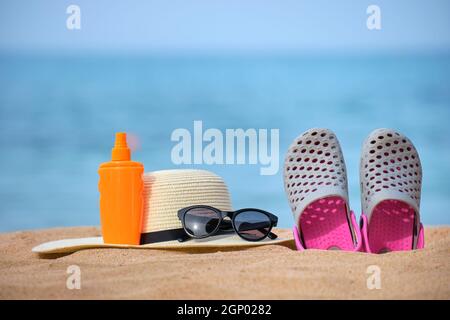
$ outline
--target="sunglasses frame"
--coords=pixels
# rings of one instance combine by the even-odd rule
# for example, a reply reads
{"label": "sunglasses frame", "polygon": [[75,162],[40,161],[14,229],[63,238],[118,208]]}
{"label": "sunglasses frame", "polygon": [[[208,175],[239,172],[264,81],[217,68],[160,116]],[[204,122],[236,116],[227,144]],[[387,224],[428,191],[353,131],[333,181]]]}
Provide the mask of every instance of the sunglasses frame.
{"label": "sunglasses frame", "polygon": [[[233,229],[236,234],[243,239],[247,241],[257,242],[263,240],[271,234],[276,238],[276,235],[271,232],[271,231],[276,225],[277,227],[278,217],[273,214],[263,210],[254,208],[246,208],[240,209],[236,211],[223,211],[214,207],[206,205],[195,205],[183,208],[178,211],[178,217],[182,223],[183,228],[186,234],[190,237],[196,239],[203,239],[215,235],[219,230],[223,222],[226,217],[230,218]],[[267,233],[264,237],[257,239],[248,239],[242,236],[236,229],[234,221],[235,217],[241,213],[248,211],[255,211],[261,213],[265,215],[269,218],[271,225]],[[214,230],[210,233],[206,235],[202,236],[196,236],[187,231],[186,227],[185,220],[186,213],[193,209],[208,209],[213,211],[217,213],[219,218],[219,222]]]}

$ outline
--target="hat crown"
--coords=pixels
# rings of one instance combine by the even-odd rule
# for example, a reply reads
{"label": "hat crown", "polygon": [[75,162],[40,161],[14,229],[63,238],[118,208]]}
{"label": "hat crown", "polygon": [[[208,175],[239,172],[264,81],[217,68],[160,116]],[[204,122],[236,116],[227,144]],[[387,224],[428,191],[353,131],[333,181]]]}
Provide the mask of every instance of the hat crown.
{"label": "hat crown", "polygon": [[221,177],[209,171],[203,170],[181,169],[176,169],[172,170],[164,170],[145,173],[143,177],[144,185],[144,216],[142,229],[142,233],[161,231],[182,228],[182,224],[177,215],[179,209],[194,205],[209,205],[225,211],[232,211],[232,206],[231,201],[227,186]]}

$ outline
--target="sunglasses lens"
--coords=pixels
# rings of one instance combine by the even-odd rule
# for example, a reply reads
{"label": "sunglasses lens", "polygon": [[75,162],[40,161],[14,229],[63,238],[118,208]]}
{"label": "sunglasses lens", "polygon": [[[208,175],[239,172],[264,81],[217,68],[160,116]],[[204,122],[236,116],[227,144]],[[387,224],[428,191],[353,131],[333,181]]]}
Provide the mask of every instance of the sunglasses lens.
{"label": "sunglasses lens", "polygon": [[256,211],[244,211],[235,216],[234,220],[234,224],[237,231],[243,238],[249,240],[253,241],[262,239],[267,236],[270,231],[271,227],[271,223],[270,219],[266,214]]}
{"label": "sunglasses lens", "polygon": [[185,227],[187,232],[196,237],[203,237],[208,235],[212,233],[216,229],[219,224],[220,220],[220,215],[216,211],[206,208],[195,208],[186,212],[184,221]]}

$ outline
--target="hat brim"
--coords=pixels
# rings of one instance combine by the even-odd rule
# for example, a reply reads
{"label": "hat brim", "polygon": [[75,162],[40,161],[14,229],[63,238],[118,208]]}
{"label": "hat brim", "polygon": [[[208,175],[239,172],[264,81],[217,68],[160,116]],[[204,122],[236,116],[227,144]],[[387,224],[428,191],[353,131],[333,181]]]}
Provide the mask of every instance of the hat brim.
{"label": "hat brim", "polygon": [[251,247],[267,245],[286,244],[293,241],[293,238],[287,238],[285,237],[272,240],[267,238],[263,240],[254,242],[244,240],[237,235],[219,235],[201,239],[190,239],[184,242],[172,241],[168,241],[156,243],[151,243],[143,245],[110,244],[104,243],[102,237],[94,237],[67,239],[48,242],[39,245],[33,248],[32,251],[39,254],[59,254],[70,253],[85,249],[106,248],[120,248],[143,249],[177,249],[208,248],[217,248],[234,247],[236,248]]}

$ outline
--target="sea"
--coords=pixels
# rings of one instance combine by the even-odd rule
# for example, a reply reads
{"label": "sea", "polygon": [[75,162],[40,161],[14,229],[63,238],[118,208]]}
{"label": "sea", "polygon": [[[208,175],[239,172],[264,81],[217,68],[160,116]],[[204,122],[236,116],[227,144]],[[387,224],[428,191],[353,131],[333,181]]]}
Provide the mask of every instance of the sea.
{"label": "sea", "polygon": [[[425,225],[450,225],[450,131],[450,52],[374,54],[334,53],[308,54],[297,53],[279,54],[95,54],[18,53],[3,52],[0,56],[0,232],[67,226],[99,225],[98,165],[109,160],[115,132],[127,132],[132,137],[133,159],[143,163],[146,171],[179,168],[193,168],[210,170],[221,176],[228,186],[234,209],[253,207],[270,211],[279,217],[279,226],[289,228],[294,224],[283,185],[283,161],[288,145],[300,134],[311,127],[328,128],[334,131],[342,146],[348,173],[350,205],[358,216],[360,212],[359,159],[363,141],[372,130],[378,128],[394,128],[409,137],[418,149],[423,168],[421,218]],[[171,155],[176,142],[171,139],[173,131],[184,128],[193,133],[195,121],[202,121],[203,131],[212,128],[224,133],[228,129],[279,129],[278,151],[279,169],[272,175],[261,175],[261,164],[175,164]]]}

